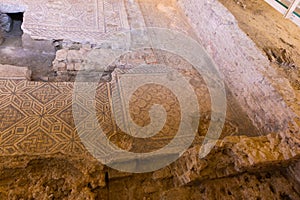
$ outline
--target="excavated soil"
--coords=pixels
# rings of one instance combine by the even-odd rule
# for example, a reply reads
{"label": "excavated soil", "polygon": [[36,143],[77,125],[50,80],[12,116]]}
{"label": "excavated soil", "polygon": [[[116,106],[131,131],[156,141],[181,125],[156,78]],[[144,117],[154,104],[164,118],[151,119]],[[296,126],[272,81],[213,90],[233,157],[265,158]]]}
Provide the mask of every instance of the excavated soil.
{"label": "excavated soil", "polygon": [[171,172],[172,167],[167,167],[154,173],[136,174],[121,173],[107,168],[101,165],[89,157],[81,158],[74,156],[68,157],[58,154],[46,157],[36,156],[20,156],[0,157],[0,161],[6,166],[1,166],[0,175],[1,175],[0,186],[0,199],[49,199],[53,200],[70,199],[88,199],[119,200],[128,199],[132,200],[136,199],[151,200],[157,199],[172,200],[225,199],[278,199],[283,200],[300,199],[293,185],[287,177],[284,168],[274,168],[272,172],[244,173],[239,174],[233,177],[227,177],[215,179],[205,180],[200,183],[178,187],[174,186],[173,176]]}
{"label": "excavated soil", "polygon": [[[276,167],[260,172],[244,172],[230,176],[207,178],[206,180],[179,187],[175,184],[174,177],[175,172],[169,172],[172,168],[168,167],[153,173],[135,175],[116,172],[101,165],[89,157],[83,158],[74,156],[70,157],[63,155],[53,155],[51,156],[20,156],[0,157],[0,199],[144,199],[180,199],[261,199],[299,199],[295,187],[288,178],[284,166]],[[220,0],[233,14],[238,21],[240,26],[269,59],[273,67],[277,69],[279,73],[288,78],[296,93],[300,93],[300,84],[299,80],[300,72],[300,48],[299,27],[288,20],[284,19],[282,15],[261,0],[250,0],[246,1],[232,0]],[[217,173],[220,164],[218,163],[215,168],[208,166]]]}
{"label": "excavated soil", "polygon": [[[234,15],[238,22],[240,27],[256,44],[262,51],[266,53],[271,60],[283,68],[297,68],[299,72],[300,60],[300,41],[299,32],[300,28],[290,20],[284,18],[282,14],[277,11],[264,1],[260,0],[250,0],[246,1],[240,0],[220,0],[221,3]],[[269,53],[272,52],[272,55]]]}

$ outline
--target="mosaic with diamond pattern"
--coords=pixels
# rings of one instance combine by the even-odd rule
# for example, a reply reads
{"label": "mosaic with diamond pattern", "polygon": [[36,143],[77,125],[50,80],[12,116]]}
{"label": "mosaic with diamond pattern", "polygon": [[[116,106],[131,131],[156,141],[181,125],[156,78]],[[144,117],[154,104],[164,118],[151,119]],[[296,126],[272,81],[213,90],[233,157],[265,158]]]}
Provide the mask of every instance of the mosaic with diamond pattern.
{"label": "mosaic with diamond pattern", "polygon": [[[73,115],[80,115],[84,119],[89,117],[89,113],[84,106],[90,103],[79,95],[79,101],[74,104],[76,113],[73,113],[72,106],[72,102],[74,83],[53,83],[33,82],[22,80],[0,80],[0,155],[15,154],[48,154],[59,152],[70,154],[86,154],[87,152],[76,131]],[[112,91],[116,89],[120,91],[122,80],[134,81],[135,77],[147,76],[157,78],[157,72],[150,68],[146,70],[131,74],[127,72],[130,68],[126,69],[117,68],[113,73],[112,81],[108,83],[99,83],[96,92],[95,105],[98,121],[101,128],[111,142],[123,149],[134,152],[148,152],[159,149],[168,144],[176,134],[180,121],[180,108],[175,96],[168,89],[158,85],[145,85],[137,89],[130,101],[130,113],[124,113],[123,110],[124,105],[122,93],[118,93],[119,97],[114,100],[120,106],[113,110],[112,105]],[[199,136],[205,136],[210,120],[210,98],[207,89],[203,80],[192,67],[184,60],[179,57],[174,58],[174,55],[163,52],[156,52],[156,63],[164,63],[179,71],[186,78],[193,88],[198,98],[201,117],[198,132]],[[115,119],[116,115],[121,115],[122,121],[127,124],[129,117],[139,126],[145,126],[149,124],[150,120],[148,112],[153,104],[157,104],[161,105],[166,109],[167,115],[166,123],[160,132],[150,138],[145,139],[135,138],[127,134],[116,125]],[[250,136],[250,130],[256,133],[255,127],[247,122],[247,118],[242,114],[233,100],[229,95],[227,117],[221,138],[230,135],[246,134]],[[139,64],[140,60],[129,60],[131,68]],[[91,125],[88,121],[83,123],[88,129]],[[139,53],[150,53],[148,51]]]}
{"label": "mosaic with diamond pattern", "polygon": [[[35,153],[40,154],[48,154],[56,152],[71,153],[85,153],[85,150],[76,132],[72,114],[72,99],[73,83],[44,83],[13,80],[0,80],[0,152],[2,155],[9,154]],[[101,84],[98,89],[98,93],[101,93],[103,98],[97,102],[97,110],[103,114],[102,110],[109,108],[109,98],[107,84]],[[112,124],[110,112],[107,112],[105,120]],[[84,114],[84,107],[81,113]]]}

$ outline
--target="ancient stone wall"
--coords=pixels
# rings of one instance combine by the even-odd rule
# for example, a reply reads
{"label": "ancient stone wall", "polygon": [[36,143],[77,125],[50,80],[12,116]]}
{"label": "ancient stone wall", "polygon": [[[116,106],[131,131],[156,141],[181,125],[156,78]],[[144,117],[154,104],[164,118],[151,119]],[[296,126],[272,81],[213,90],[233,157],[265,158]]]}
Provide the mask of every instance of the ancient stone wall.
{"label": "ancient stone wall", "polygon": [[[224,75],[226,84],[230,87],[234,95],[257,127],[262,129],[266,129],[276,134],[271,134],[266,137],[248,138],[229,137],[222,141],[224,147],[231,150],[229,154],[234,163],[234,169],[239,171],[247,166],[248,170],[252,170],[256,168],[261,168],[264,164],[271,163],[285,166],[289,165],[286,161],[292,158],[296,160],[299,156],[299,129],[293,120],[300,117],[289,108],[285,102],[291,102],[295,101],[296,97],[295,93],[288,80],[283,77],[278,75],[267,60],[267,56],[264,55],[238,26],[237,22],[229,11],[217,1],[213,0],[208,2],[193,0],[180,0],[179,4],[182,8],[196,31],[201,43],[216,63],[221,71]],[[190,164],[190,170],[186,170],[178,176],[180,182],[187,182],[198,179],[200,173],[195,172],[198,164]],[[300,181],[298,171],[300,163],[290,166],[289,170],[290,174],[296,183]],[[224,172],[221,170],[217,173],[227,173],[230,168],[224,167]],[[199,165],[198,169],[202,169],[204,165]],[[189,165],[183,164],[183,168]]]}
{"label": "ancient stone wall", "polygon": [[[285,132],[289,127],[287,125],[297,117],[289,107],[285,103],[283,99],[273,86],[272,80],[267,79],[269,75],[276,77],[274,69],[270,68],[269,60],[259,51],[255,45],[238,26],[237,22],[233,16],[222,4],[215,0],[207,2],[194,0],[180,0],[179,4],[187,15],[201,42],[220,70],[224,75],[225,82],[229,87],[241,105],[258,128],[270,132]],[[284,89],[287,96],[293,93],[292,88],[287,84]],[[282,82],[284,78],[279,78],[278,82]]]}

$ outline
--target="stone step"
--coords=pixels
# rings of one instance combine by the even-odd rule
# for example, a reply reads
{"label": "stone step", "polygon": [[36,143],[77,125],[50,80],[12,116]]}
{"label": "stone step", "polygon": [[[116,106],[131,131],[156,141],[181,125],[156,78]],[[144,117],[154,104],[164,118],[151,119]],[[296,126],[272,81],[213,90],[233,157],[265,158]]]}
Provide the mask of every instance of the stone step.
{"label": "stone step", "polygon": [[15,79],[26,80],[30,80],[31,78],[31,69],[30,71],[28,67],[22,67],[10,65],[4,65],[0,64],[0,79]]}

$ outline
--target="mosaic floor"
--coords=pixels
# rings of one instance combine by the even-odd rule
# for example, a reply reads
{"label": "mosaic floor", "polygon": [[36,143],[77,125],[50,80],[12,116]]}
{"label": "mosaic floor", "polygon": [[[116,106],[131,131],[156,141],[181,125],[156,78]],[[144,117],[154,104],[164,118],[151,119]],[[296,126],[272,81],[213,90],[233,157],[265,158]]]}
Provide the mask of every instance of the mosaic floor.
{"label": "mosaic floor", "polygon": [[[99,124],[111,142],[124,149],[134,152],[149,152],[167,145],[177,132],[181,115],[177,97],[166,87],[155,84],[148,84],[138,88],[133,94],[129,103],[129,113],[123,112],[125,95],[120,92],[117,99],[119,108],[113,108],[115,101],[112,96],[114,90],[120,91],[122,86],[121,82],[134,83],[136,78],[142,79],[152,77],[156,80],[158,72],[152,69],[133,73],[129,71],[142,64],[161,64],[171,67],[181,74],[191,86],[196,95],[201,116],[196,140],[205,135],[209,126],[211,110],[209,92],[203,79],[189,63],[178,56],[158,50],[150,50],[132,53],[135,55],[124,55],[121,61],[122,65],[118,66],[112,74],[112,81],[105,83],[99,83],[95,100],[95,106]],[[75,83],[47,83],[12,80],[0,80],[0,155],[25,154],[51,154],[55,152],[60,152],[70,154],[85,154],[86,150],[76,131],[72,109],[72,97]],[[139,126],[147,126],[150,122],[149,110],[153,104],[162,105],[165,109],[167,116],[164,126],[153,137],[145,139],[138,139],[129,135],[117,125],[115,113],[120,114],[125,126],[130,118]],[[227,90],[227,117],[221,138],[231,135],[239,135],[256,136],[262,134],[252,124],[250,120]],[[145,2],[142,7],[142,11],[159,9],[159,12],[152,12],[156,16],[151,18],[149,14],[144,13],[147,27],[159,24],[163,27],[170,27],[176,29],[182,24],[179,17],[173,17],[179,14],[171,7],[167,7],[160,3],[156,9],[152,4]],[[89,112],[80,104],[76,104],[76,109],[82,114]],[[185,22],[186,31],[190,29],[189,25]]]}
{"label": "mosaic floor", "polygon": [[14,1],[8,0],[0,0],[0,3],[3,4],[2,11],[6,13],[25,12],[23,27],[25,31],[32,33],[30,34],[36,38],[62,39],[61,38],[79,41],[96,41],[103,40],[109,33],[121,30],[126,29],[128,25],[126,14],[122,0],[91,0],[87,1],[81,0],[75,0],[47,1],[33,0],[29,1],[23,0],[18,0]]}
{"label": "mosaic floor", "polygon": [[[50,154],[56,152],[83,154],[87,153],[77,133],[73,119],[72,104],[72,99],[74,83],[48,83],[11,80],[0,80],[0,149],[1,155],[12,154]],[[113,106],[112,91],[122,87],[121,82],[127,81],[129,84],[139,78],[153,77],[153,79],[157,78],[157,71],[151,69],[134,73],[130,73],[130,69],[133,69],[140,62],[137,60],[129,60],[126,66],[132,66],[126,69],[122,68],[117,68],[113,74],[113,80],[108,83],[99,83],[95,100],[98,121],[102,129],[109,139],[115,144],[124,149],[135,152],[146,152],[158,149],[168,144],[177,132],[180,121],[180,117],[181,113],[176,96],[167,88],[161,85],[153,84],[148,84],[141,87],[136,90],[131,98],[129,103],[130,113],[126,113],[121,111],[113,111]],[[193,88],[197,97],[201,115],[200,124],[198,131],[199,136],[205,136],[210,120],[210,99],[208,91],[203,80],[191,66],[183,60],[170,54],[160,52],[160,55],[155,62],[163,62],[175,69],[186,78]],[[145,139],[137,139],[125,133],[116,125],[114,113],[122,113],[125,125],[130,117],[136,124],[143,127],[150,123],[149,109],[155,104],[162,105],[165,109],[167,114],[167,118],[163,127],[155,136]],[[227,118],[221,138],[230,135],[243,135],[254,136],[260,134],[257,130],[228,93],[228,107]],[[122,93],[117,93],[119,100],[120,110],[125,106],[123,99]],[[77,104],[81,113],[86,113],[84,106]]]}
{"label": "mosaic floor", "polygon": [[74,127],[72,123],[71,98],[72,85],[66,83],[52,84],[22,81],[1,80],[0,89],[1,108],[0,111],[1,124],[0,128],[1,134],[1,154],[3,155],[7,154],[36,153],[52,153],[57,151],[70,152],[83,152],[83,147],[80,143],[79,139],[76,135]]}

